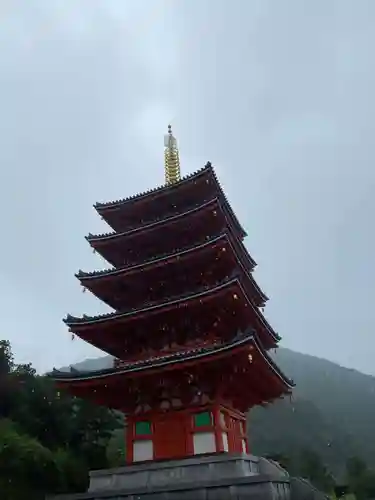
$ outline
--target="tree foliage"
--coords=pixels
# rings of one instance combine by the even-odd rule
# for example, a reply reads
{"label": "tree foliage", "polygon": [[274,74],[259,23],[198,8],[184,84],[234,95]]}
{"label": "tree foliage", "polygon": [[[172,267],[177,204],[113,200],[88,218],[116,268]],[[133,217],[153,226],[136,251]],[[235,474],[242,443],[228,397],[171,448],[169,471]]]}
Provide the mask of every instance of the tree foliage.
{"label": "tree foliage", "polygon": [[37,375],[31,365],[15,365],[10,344],[6,341],[0,341],[0,488],[2,500],[22,500],[27,497],[32,500],[42,498],[48,493],[85,491],[87,487],[89,470],[108,467],[107,446],[113,432],[119,425],[117,416],[106,409],[57,391],[53,383],[49,378]]}
{"label": "tree foliage", "polygon": [[299,467],[298,468],[299,475],[309,480],[317,488],[322,491],[329,493],[333,491],[335,483],[333,476],[321,459],[318,454],[309,450],[303,450],[300,455]]}
{"label": "tree foliage", "polygon": [[[335,468],[335,474],[340,476],[344,473],[346,460],[352,456],[358,456],[371,467],[375,468],[375,439],[372,439],[375,419],[375,377],[346,368],[325,360],[280,348],[275,355],[275,360],[282,370],[295,381],[296,386],[293,392],[293,400],[302,402],[308,411],[303,415],[299,414],[299,429],[305,424],[304,437],[305,441],[310,439],[311,443],[307,447],[313,447],[320,455],[324,456],[324,460],[331,468]],[[285,416],[294,427],[295,420],[291,422],[293,415]],[[273,404],[269,412],[273,414]]]}
{"label": "tree foliage", "polygon": [[14,365],[14,360],[9,341],[4,340],[0,340],[0,379],[5,376],[13,369]]}
{"label": "tree foliage", "polygon": [[375,498],[375,471],[368,468],[366,464],[359,457],[352,457],[347,461],[346,472],[346,478],[349,489],[355,496],[357,500],[366,500]]}

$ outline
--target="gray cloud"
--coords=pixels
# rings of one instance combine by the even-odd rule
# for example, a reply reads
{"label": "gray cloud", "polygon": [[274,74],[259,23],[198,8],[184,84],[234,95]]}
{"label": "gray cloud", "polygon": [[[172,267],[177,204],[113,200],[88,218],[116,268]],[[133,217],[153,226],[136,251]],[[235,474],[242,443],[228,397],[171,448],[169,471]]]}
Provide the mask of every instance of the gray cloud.
{"label": "gray cloud", "polygon": [[32,360],[40,370],[70,363],[96,352],[81,341],[72,342],[61,321],[65,313],[95,313],[104,309],[94,298],[82,293],[72,274],[80,267],[88,270],[104,266],[86,245],[83,235],[103,229],[91,206],[96,201],[123,197],[162,183],[162,135],[170,119],[180,140],[184,173],[195,170],[211,159],[234,207],[249,232],[247,246],[260,265],[255,276],[271,299],[265,313],[283,337],[283,345],[373,372],[374,280],[372,219],[375,176],[373,165],[374,68],[370,51],[374,43],[375,5],[371,0],[309,1],[285,0],[219,1],[198,0],[143,2],[77,0],[71,1],[2,2],[2,16],[7,22],[0,36],[0,191],[2,238],[0,249],[3,337],[11,338],[18,360]]}

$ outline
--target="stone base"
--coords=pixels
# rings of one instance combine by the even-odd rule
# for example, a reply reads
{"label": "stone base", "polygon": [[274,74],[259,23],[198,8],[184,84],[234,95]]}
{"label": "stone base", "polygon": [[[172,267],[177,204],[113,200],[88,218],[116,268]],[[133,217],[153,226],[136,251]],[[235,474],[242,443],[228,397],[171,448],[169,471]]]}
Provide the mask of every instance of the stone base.
{"label": "stone base", "polygon": [[111,489],[136,488],[142,485],[152,491],[156,487],[172,486],[181,484],[190,483],[195,485],[197,481],[210,481],[219,479],[247,477],[259,474],[259,459],[250,455],[233,455],[221,454],[174,460],[137,464],[114,469],[96,471],[90,472],[90,481],[89,492],[100,491]]}
{"label": "stone base", "polygon": [[289,475],[275,463],[250,455],[234,455],[222,454],[175,460],[138,464],[119,468],[90,472],[90,490],[86,493],[70,495],[59,495],[53,500],[105,500],[231,500],[251,499],[256,500],[286,500],[290,498]]}

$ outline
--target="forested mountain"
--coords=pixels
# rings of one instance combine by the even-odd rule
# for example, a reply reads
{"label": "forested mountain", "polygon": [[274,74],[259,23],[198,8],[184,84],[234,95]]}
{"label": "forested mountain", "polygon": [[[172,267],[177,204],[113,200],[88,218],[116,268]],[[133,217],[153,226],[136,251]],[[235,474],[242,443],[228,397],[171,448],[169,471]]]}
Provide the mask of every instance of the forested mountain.
{"label": "forested mountain", "polygon": [[[363,374],[355,370],[342,367],[326,360],[280,348],[275,357],[280,366],[296,383],[293,399],[296,403],[292,409],[292,413],[302,404],[306,409],[311,406],[306,415],[300,419],[306,422],[306,431],[309,435],[314,428],[314,439],[321,443],[321,452],[325,456],[323,444],[325,440],[327,457],[334,455],[337,462],[342,464],[345,460],[339,459],[354,453],[362,458],[368,463],[375,465],[375,377]],[[270,419],[277,415],[279,408],[273,407],[270,412]],[[289,414],[288,419],[292,423],[292,418]],[[313,405],[316,411],[314,416]]]}

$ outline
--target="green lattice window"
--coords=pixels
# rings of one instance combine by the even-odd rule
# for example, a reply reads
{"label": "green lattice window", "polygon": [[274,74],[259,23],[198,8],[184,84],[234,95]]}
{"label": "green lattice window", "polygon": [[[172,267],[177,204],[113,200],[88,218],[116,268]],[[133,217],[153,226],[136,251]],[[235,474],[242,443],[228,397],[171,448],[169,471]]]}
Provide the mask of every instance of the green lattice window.
{"label": "green lattice window", "polygon": [[199,427],[210,426],[212,425],[212,416],[210,412],[201,412],[194,415],[194,423],[195,427]]}
{"label": "green lattice window", "polygon": [[135,427],[135,434],[139,436],[140,435],[151,435],[152,432],[151,427],[151,423],[147,421],[139,421],[141,422],[136,422]]}

